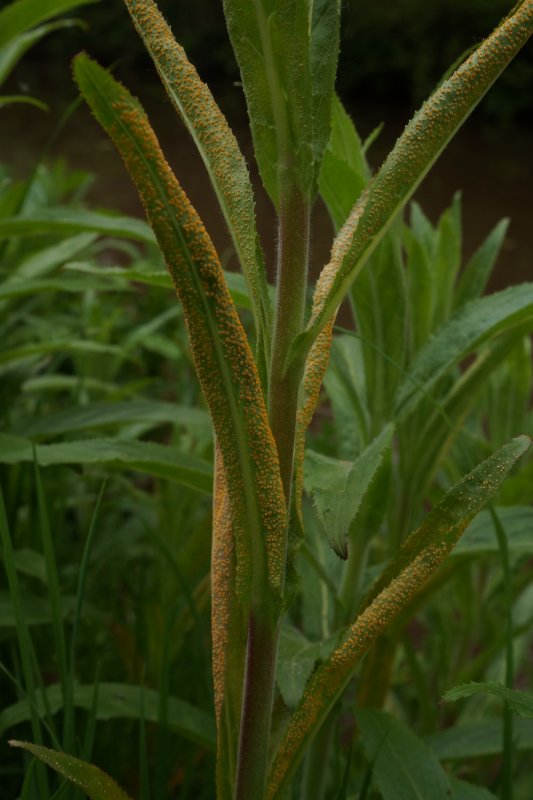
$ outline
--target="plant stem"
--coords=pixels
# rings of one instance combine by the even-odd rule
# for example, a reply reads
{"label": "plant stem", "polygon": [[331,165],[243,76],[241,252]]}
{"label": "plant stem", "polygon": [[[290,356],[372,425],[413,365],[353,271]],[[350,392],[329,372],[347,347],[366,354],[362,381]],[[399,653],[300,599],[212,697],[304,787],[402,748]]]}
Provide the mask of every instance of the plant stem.
{"label": "plant stem", "polygon": [[277,275],[277,298],[274,325],[269,387],[269,411],[271,428],[277,445],[282,479],[286,498],[289,505],[293,467],[294,443],[298,392],[303,370],[296,367],[287,372],[287,356],[292,339],[302,330],[305,307],[309,247],[310,205],[298,189],[293,186],[282,194],[280,206]]}
{"label": "plant stem", "polygon": [[249,622],[241,724],[235,795],[235,800],[263,799],[264,793],[268,758],[269,738],[274,689],[279,625],[273,625],[267,614],[259,614],[252,609]]}
{"label": "plant stem", "polygon": [[[288,184],[280,202],[277,277],[277,296],[269,386],[269,412],[271,429],[277,446],[282,480],[286,501],[289,508],[293,467],[297,401],[302,369],[286,370],[287,355],[292,340],[303,326],[308,265],[310,205],[295,186]],[[279,613],[272,613],[269,596],[257,599],[250,611],[242,708],[235,800],[260,800],[264,795],[268,757],[279,631]]]}
{"label": "plant stem", "polygon": [[[506,659],[505,684],[507,688],[512,689],[514,682],[514,651],[512,607],[513,598],[512,593],[512,585],[507,538],[499,517],[491,503],[489,510],[498,542],[502,567],[506,617]],[[513,714],[507,702],[505,703],[503,713],[502,740],[502,760],[501,793],[502,800],[513,800]]]}

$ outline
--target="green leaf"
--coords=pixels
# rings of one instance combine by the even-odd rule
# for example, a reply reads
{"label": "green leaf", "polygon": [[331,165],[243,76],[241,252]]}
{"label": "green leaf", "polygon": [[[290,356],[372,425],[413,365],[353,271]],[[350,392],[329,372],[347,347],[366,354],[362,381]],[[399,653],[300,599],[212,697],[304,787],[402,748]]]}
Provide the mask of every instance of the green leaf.
{"label": "green leaf", "polygon": [[18,421],[13,433],[30,437],[48,437],[63,433],[111,426],[124,425],[133,422],[149,422],[155,425],[169,423],[173,425],[210,428],[210,420],[206,411],[197,408],[179,405],[169,402],[145,400],[140,399],[133,401],[106,403],[94,403],[35,418],[25,419]]}
{"label": "green leaf", "polygon": [[527,419],[530,407],[531,389],[533,381],[532,342],[529,335],[522,338],[499,366],[491,375],[488,383],[486,395],[488,400],[488,426],[491,440],[497,443],[506,440],[514,432],[518,430],[525,432],[533,431]]}
{"label": "green leaf", "polygon": [[[476,758],[499,755],[502,748],[502,720],[497,718],[458,725],[427,737],[426,741],[436,754],[440,760],[446,760],[461,761]],[[533,721],[526,719],[519,718],[514,721],[513,728],[514,737],[513,742],[515,747],[518,751],[533,750]]]}
{"label": "green leaf", "polygon": [[4,285],[8,285],[12,282],[42,278],[58,266],[64,264],[80,254],[96,241],[98,235],[94,233],[84,233],[71,237],[65,238],[49,247],[42,247],[24,259],[7,279]]}
{"label": "green leaf", "polygon": [[457,686],[449,690],[444,694],[443,699],[446,702],[453,702],[463,698],[467,698],[480,693],[487,693],[496,697],[506,703],[513,713],[521,717],[529,718],[533,718],[533,694],[527,692],[511,689],[498,682],[491,681],[487,682],[473,682]]}
{"label": "green leaf", "polygon": [[383,430],[353,463],[342,461],[311,451],[307,451],[304,464],[304,483],[306,490],[313,499],[317,514],[330,544],[339,557],[346,559],[348,555],[348,535],[351,524],[355,517],[385,453],[391,446],[394,429],[393,425],[388,425]]}
{"label": "green leaf", "polygon": [[514,56],[527,41],[533,30],[533,7],[526,1],[505,19],[448,80],[441,84],[408,125],[379,171],[367,186],[335,240],[330,261],[321,274],[315,294],[316,302],[307,329],[294,341],[292,359],[297,363],[307,354],[322,329],[334,317],[343,298],[368,257],[384,235],[392,221],[408,200],[460,126]]}
{"label": "green leaf", "polygon": [[[97,720],[104,721],[119,719],[140,720],[142,715],[145,721],[155,723],[159,721],[161,699],[158,691],[147,687],[121,683],[104,682],[97,684],[98,696],[98,703],[95,711]],[[166,698],[167,708],[167,722],[170,729],[181,736],[213,751],[215,747],[214,721],[211,716],[181,699],[171,696]],[[35,706],[41,717],[49,713],[55,715],[63,709],[63,698],[60,684],[53,684],[35,693]],[[29,720],[31,716],[31,708],[26,700],[22,700],[4,708],[0,713],[0,735],[4,736],[8,730]],[[94,700],[95,686],[91,684],[84,685],[74,684],[73,701],[76,708],[90,711]]]}
{"label": "green leaf", "polygon": [[375,431],[380,429],[393,415],[394,396],[405,364],[407,337],[407,305],[405,272],[402,253],[402,226],[395,222],[367,263],[350,291],[349,296],[363,353],[367,401],[368,407],[372,409],[372,422]]}
{"label": "green leaf", "polygon": [[[52,613],[48,599],[25,590],[21,602],[21,609],[26,626],[35,626],[49,624],[52,620]],[[0,592],[0,627],[11,628],[16,628],[18,623],[16,612],[11,596],[8,592]],[[74,605],[74,598],[70,596],[64,596],[61,608],[61,615],[62,619],[72,612]],[[14,562],[18,572],[25,572],[21,567],[20,557],[15,557]]]}
{"label": "green leaf", "polygon": [[49,19],[86,4],[95,2],[98,0],[15,0],[0,11],[0,48],[9,41],[33,27]]}
{"label": "green leaf", "polygon": [[50,110],[48,105],[36,98],[28,95],[9,95],[7,96],[0,96],[0,109],[6,106],[14,104],[25,104],[33,106],[38,109],[47,112]]}
{"label": "green leaf", "polygon": [[237,142],[209,89],[200,79],[195,69],[189,62],[183,49],[175,40],[170,29],[152,0],[126,0],[127,7],[148,51],[154,62],[167,93],[189,131],[204,162],[231,236],[241,268],[248,286],[257,332],[264,345],[263,357],[267,365],[269,360],[272,311],[267,286],[263,255],[256,228],[254,198],[247,167]]}
{"label": "green leaf", "polygon": [[201,221],[165,160],[145,113],[136,99],[107,72],[82,53],[74,62],[75,77],[92,110],[120,152],[137,187],[171,275],[184,311],[195,366],[212,418],[223,461],[233,515],[237,556],[236,590],[245,606],[250,602],[252,588],[255,597],[262,596],[272,610],[280,603],[285,567],[286,508],[275,443],[270,430],[259,375],[243,328],[229,293],[217,255]]}
{"label": "green leaf", "polygon": [[294,708],[300,700],[305,688],[306,683],[317,661],[328,653],[331,648],[331,643],[309,641],[300,631],[290,625],[284,625],[281,630],[279,643],[276,681],[286,705],[290,708]]}
{"label": "green leaf", "polygon": [[502,246],[509,224],[509,219],[502,219],[494,228],[482,244],[476,251],[463,270],[455,294],[455,306],[459,307],[481,296],[485,289]]}
{"label": "green leaf", "polygon": [[[419,415],[425,419],[424,424],[416,427],[416,436],[409,447],[407,473],[409,477],[409,490],[412,497],[425,498],[436,470],[446,456],[455,439],[464,429],[464,420],[478,398],[479,394],[486,386],[492,371],[506,359],[516,346],[531,329],[531,322],[527,321],[494,338],[483,347],[473,362],[465,369],[458,380],[443,380],[439,386],[426,395],[422,386],[420,389],[426,400]],[[506,495],[509,489],[515,481],[521,480],[527,471],[526,466],[521,469],[519,474],[510,477],[501,491]],[[505,500],[506,504],[518,504],[529,501],[530,493],[524,495]]]}
{"label": "green leaf", "polygon": [[72,756],[37,745],[19,741],[11,740],[9,744],[27,751],[45,764],[70,781],[85,792],[91,800],[131,800],[128,796],[108,775],[96,767]]}
{"label": "green leaf", "polygon": [[[495,509],[506,534],[509,550],[515,552],[530,553],[533,546],[533,509],[529,506],[513,506],[509,507],[499,507]],[[488,511],[481,511],[470,524],[453,552],[453,556],[476,556],[482,554],[499,552],[498,543],[494,531],[493,519]]]}
{"label": "green leaf", "polygon": [[327,150],[343,161],[353,171],[366,180],[371,176],[370,169],[367,162],[362,143],[354,123],[336,94],[334,94],[331,107],[331,131],[328,143]]}
{"label": "green leaf", "polygon": [[[28,575],[37,579],[45,585],[47,584],[46,567],[42,554],[30,548],[21,548],[13,552],[14,562],[16,568],[19,573]],[[25,598],[28,596],[25,592]]]}
{"label": "green leaf", "polygon": [[247,102],[256,158],[264,185],[276,208],[280,206],[283,183],[295,184],[306,199],[311,200],[315,193],[321,159],[329,137],[331,105],[338,52],[340,4],[337,0],[312,0],[304,3],[299,0],[261,0],[251,3],[246,0],[224,0],[225,17],[240,70]]}
{"label": "green leaf", "polygon": [[[0,85],[5,81],[16,64],[30,48],[46,35],[62,28],[71,27],[82,24],[78,21],[72,20],[59,20],[59,21],[44,25],[27,32],[21,34],[15,37],[0,47]],[[0,40],[3,34],[0,31]],[[6,100],[5,96],[2,100]]]}
{"label": "green leaf", "polygon": [[[20,298],[50,292],[81,293],[92,290],[97,291],[110,291],[113,287],[109,279],[86,276],[87,277],[55,277],[39,280],[20,280],[8,282],[0,285],[0,301]],[[128,291],[130,287],[116,287],[122,291]]]}
{"label": "green leaf", "polygon": [[[410,569],[412,578],[416,578],[415,561],[419,563],[422,574],[427,568],[428,564],[436,555],[440,563],[456,544],[471,521],[498,489],[511,469],[519,458],[527,452],[531,445],[531,439],[527,436],[518,436],[502,447],[448,490],[437,506],[429,512],[418,529],[407,538],[396,555],[372,587],[364,602],[365,607],[403,573]],[[439,564],[434,564],[433,571]]]}
{"label": "green leaf", "polygon": [[360,709],[355,713],[364,748],[376,783],[384,800],[448,800],[452,796],[452,789],[448,778],[436,757],[427,745],[421,740],[405,725],[387,713],[371,709]]}
{"label": "green leaf", "polygon": [[337,231],[344,223],[371,175],[363,153],[360,139],[353,123],[338,97],[334,95],[331,109],[331,132],[329,141],[323,157],[319,178],[319,189]]}
{"label": "green leaf", "polygon": [[121,347],[88,340],[60,340],[48,341],[24,345],[11,349],[0,351],[0,367],[6,367],[14,365],[33,357],[57,353],[63,356],[74,355],[94,354],[102,356],[110,356],[133,359]]}
{"label": "green leaf", "polygon": [[155,241],[154,236],[148,225],[141,220],[135,218],[95,212],[65,207],[56,207],[47,209],[40,209],[31,214],[9,217],[0,219],[0,238],[40,235],[44,234],[57,235],[86,232],[95,232],[111,236],[115,236],[151,244]]}
{"label": "green leaf", "polygon": [[[167,270],[151,269],[146,271],[133,268],[111,267],[103,267],[88,263],[73,263],[65,266],[66,270],[94,275],[110,280],[117,279],[122,279],[152,286],[168,289],[173,288],[172,279]],[[250,298],[245,278],[240,273],[225,271],[224,276],[234,303],[242,309],[251,310]],[[268,292],[272,301],[275,292],[274,287],[268,285]]]}
{"label": "green leaf", "polygon": [[452,788],[454,800],[497,800],[496,795],[484,788],[477,786],[465,781],[453,777],[449,779]]}
{"label": "green leaf", "polygon": [[324,378],[324,383],[332,405],[337,436],[338,452],[341,458],[353,460],[363,448],[369,437],[368,429],[370,424],[366,398],[366,388],[361,341],[350,335],[337,335],[333,341],[329,366]]}
{"label": "green leaf", "polygon": [[[134,441],[111,439],[96,439],[35,446],[37,461],[40,466],[64,464],[98,464],[135,470],[171,480],[205,494],[212,494],[212,465],[208,462],[181,452],[172,447],[149,442]],[[33,445],[31,441],[22,438],[0,434],[0,463],[10,464],[33,461]]]}
{"label": "green leaf", "polygon": [[405,229],[404,234],[404,243],[407,255],[406,274],[408,297],[411,353],[416,354],[428,339],[432,328],[435,297],[435,293],[430,256],[426,249],[410,229]]}
{"label": "green leaf", "polygon": [[331,710],[354,673],[355,668],[364,654],[419,591],[427,579],[432,575],[452,549],[470,521],[497,490],[514,464],[529,449],[531,442],[530,437],[520,436],[506,444],[453,487],[425,519],[419,529],[408,538],[395,558],[378,579],[364,600],[362,613],[339,635],[336,648],[312,674],[301,701],[291,717],[272,763],[267,798],[275,798],[294,774],[307,745]]}
{"label": "green leaf", "polygon": [[[314,171],[312,189],[312,196],[317,192],[317,184],[323,153],[330,138],[332,111],[335,96],[334,91],[339,48],[341,3],[337,0],[309,0],[309,44],[310,56],[309,60],[311,95],[311,107],[308,111],[312,126],[311,149]],[[352,153],[352,164],[356,158],[356,153]]]}
{"label": "green leaf", "polygon": [[449,318],[453,303],[454,286],[457,274],[461,265],[462,230],[461,209],[461,193],[456,193],[450,207],[442,214],[436,231],[435,252],[432,268],[433,274],[433,288],[435,300],[433,314],[433,329]]}
{"label": "green leaf", "polygon": [[450,367],[459,362],[490,338],[519,324],[531,321],[533,329],[533,283],[528,283],[518,286],[512,286],[505,290],[471,302],[459,309],[450,320],[441,327],[421,350],[398,389],[395,401],[396,414],[401,419],[412,413],[438,380]]}
{"label": "green leaf", "polygon": [[322,161],[319,186],[321,195],[327,207],[336,231],[340,229],[349,215],[351,209],[363,190],[367,182],[362,176],[357,173],[344,161],[329,150],[326,150]]}

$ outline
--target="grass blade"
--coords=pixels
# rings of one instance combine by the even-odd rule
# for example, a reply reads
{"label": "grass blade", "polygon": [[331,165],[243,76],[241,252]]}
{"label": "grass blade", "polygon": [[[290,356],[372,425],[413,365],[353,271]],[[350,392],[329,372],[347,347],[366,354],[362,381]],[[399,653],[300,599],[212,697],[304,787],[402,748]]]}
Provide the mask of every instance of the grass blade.
{"label": "grass blade", "polygon": [[40,746],[15,740],[10,740],[9,744],[27,751],[84,791],[91,800],[130,800],[127,794],[106,774],[96,767],[69,755]]}
{"label": "grass blade", "polygon": [[33,453],[34,473],[37,492],[37,500],[39,516],[39,524],[46,567],[46,572],[52,622],[52,628],[60,682],[63,695],[64,711],[63,738],[63,745],[71,750],[74,745],[74,711],[72,701],[72,689],[73,673],[68,668],[62,605],[58,571],[44,490],[34,448]]}
{"label": "grass blade", "polygon": [[[41,722],[35,707],[36,683],[33,668],[34,656],[32,642],[24,616],[22,602],[22,595],[14,560],[13,549],[4,501],[3,493],[0,486],[0,540],[2,560],[6,574],[11,600],[15,615],[19,649],[26,694],[29,700],[30,708],[29,718],[31,721],[32,737],[38,741],[42,741]],[[49,795],[48,781],[46,773],[41,768],[36,770],[36,781],[39,792],[44,798]]]}
{"label": "grass blade", "polygon": [[96,529],[96,525],[106,485],[104,481],[98,495],[92,516],[80,563],[76,595],[76,599],[69,650],[69,664],[71,677],[74,677],[75,673],[77,639],[85,594],[85,589],[89,565],[89,562]]}
{"label": "grass blade", "polygon": [[[489,508],[499,548],[503,577],[503,584],[505,608],[505,643],[506,659],[505,686],[512,691],[514,682],[514,670],[513,601],[512,581],[509,555],[508,538],[499,516],[492,505]],[[513,800],[513,715],[510,705],[506,702],[504,707],[502,733],[502,800]]]}

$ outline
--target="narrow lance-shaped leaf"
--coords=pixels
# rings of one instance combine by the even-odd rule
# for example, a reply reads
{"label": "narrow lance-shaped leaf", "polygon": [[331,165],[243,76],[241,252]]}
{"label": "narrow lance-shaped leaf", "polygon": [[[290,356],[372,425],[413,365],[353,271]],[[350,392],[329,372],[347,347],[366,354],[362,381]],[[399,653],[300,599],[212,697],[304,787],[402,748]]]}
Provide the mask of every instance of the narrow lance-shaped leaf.
{"label": "narrow lance-shaped leaf", "polygon": [[236,571],[236,559],[233,524],[227,485],[219,449],[215,448],[215,473],[213,507],[213,530],[211,566],[213,680],[217,734],[217,757],[216,774],[217,796],[221,800],[231,800],[235,781],[235,768],[237,761],[237,744],[241,712],[247,630],[246,619],[232,589],[235,583]]}
{"label": "narrow lance-shaped leaf", "polygon": [[438,380],[447,370],[485,342],[496,335],[529,322],[533,327],[533,282],[516,286],[512,286],[502,291],[470,302],[463,306],[445,323],[438,330],[418,354],[411,367],[398,389],[395,401],[395,413],[401,419],[412,413]]}
{"label": "narrow lance-shaped leaf", "polygon": [[261,247],[256,228],[253,193],[246,164],[237,142],[209,89],[200,79],[193,65],[189,62],[183,49],[175,40],[168,25],[152,0],[124,0],[148,51],[152,58],[171,101],[188,129],[205,164],[227,225],[244,275],[248,284],[257,331],[264,348],[263,357],[266,364],[269,360],[269,343],[272,314]]}
{"label": "narrow lance-shaped leaf", "polygon": [[470,301],[475,299],[483,294],[495,263],[501,249],[509,224],[509,219],[502,219],[494,228],[474,254],[463,270],[456,288],[454,301],[457,308]]}
{"label": "narrow lance-shaped leaf", "polygon": [[484,693],[490,694],[505,702],[514,714],[523,717],[533,719],[533,693],[526,692],[509,688],[495,681],[489,681],[487,682],[473,682],[459,685],[449,690],[444,694],[443,699],[446,702],[451,702],[470,697],[477,694]]}
{"label": "narrow lance-shaped leaf", "polygon": [[42,111],[48,112],[49,108],[46,104],[39,100],[28,95],[13,95],[5,96],[0,96],[0,109],[12,104],[23,104],[30,105]]}
{"label": "narrow lance-shaped leaf", "polygon": [[321,196],[326,204],[336,231],[342,227],[360,194],[370,177],[370,171],[363,152],[361,140],[353,123],[338,97],[334,95],[331,108],[331,129],[329,141],[322,160],[319,178],[319,188]]}
{"label": "narrow lance-shaped leaf", "polygon": [[452,488],[426,518],[419,529],[411,535],[400,550],[398,555],[372,588],[367,598],[364,610],[353,623],[344,630],[335,649],[311,677],[299,706],[290,719],[288,725],[273,762],[267,793],[268,800],[279,797],[281,791],[296,769],[306,747],[345,688],[362,656],[404,608],[450,552],[471,520],[499,487],[514,464],[530,448],[530,437],[520,436],[505,445]]}
{"label": "narrow lance-shaped leaf", "polygon": [[[19,35],[2,46],[0,46],[0,85],[5,81],[10,74],[12,70],[26,52],[44,37],[56,30],[81,24],[78,21],[66,19],[43,25],[37,28]],[[7,99],[3,96],[2,100]]]}
{"label": "narrow lance-shaped leaf", "polygon": [[[200,492],[210,495],[212,484],[212,466],[210,462],[182,452],[175,448],[156,443],[116,438],[96,438],[83,440],[39,445],[35,447],[37,461],[40,466],[63,464],[102,464],[136,470],[171,480]],[[24,438],[0,433],[0,463],[14,464],[33,461],[33,442]]]}
{"label": "narrow lance-shaped leaf", "polygon": [[25,750],[64,777],[87,794],[90,800],[130,800],[129,796],[121,789],[111,777],[95,766],[70,755],[41,746],[15,740],[11,740],[8,744]]}
{"label": "narrow lance-shaped leaf", "polygon": [[148,225],[140,219],[65,207],[57,207],[38,210],[27,215],[19,215],[0,219],[0,241],[5,238],[17,236],[51,235],[87,232],[97,232],[105,235],[116,236],[139,241],[149,244],[154,243],[154,236]]}
{"label": "narrow lance-shaped leaf", "polygon": [[[159,715],[161,699],[159,691],[138,685],[105,682],[96,684],[73,685],[73,702],[76,708],[91,711],[94,701],[95,689],[98,693],[98,704],[94,711],[95,719],[103,721],[116,720],[138,720],[142,717],[145,721],[155,723],[160,722]],[[171,731],[214,752],[216,746],[214,721],[210,715],[177,697],[167,696],[167,723]],[[27,699],[19,700],[14,704],[3,708],[0,714],[0,734],[3,738],[6,731],[30,720],[33,712],[45,718],[56,714],[64,708],[64,701],[60,685],[52,684],[43,689],[36,691],[31,706]]]}
{"label": "narrow lance-shaped leaf", "polygon": [[298,187],[304,197],[311,200],[316,192],[318,173],[323,152],[329,138],[330,112],[338,53],[340,4],[338,0],[253,0],[224,0],[225,15],[233,46],[239,65],[247,102],[256,158],[264,185],[275,206],[279,208],[283,183],[287,180]]}
{"label": "narrow lance-shaped leaf", "polygon": [[201,221],[169,167],[140,104],[104,70],[83,54],[75,59],[75,76],[96,117],[115,143],[137,187],[183,306],[195,365],[210,412],[222,455],[234,521],[237,552],[236,590],[244,603],[254,602],[255,593],[270,597],[275,605],[281,597],[284,573],[286,513],[275,444],[268,423],[260,381],[246,337],[228,290],[217,255]]}
{"label": "narrow lance-shaped leaf", "polygon": [[9,4],[0,11],[0,47],[7,42],[38,24],[80,6],[96,2],[97,0],[18,0]]}
{"label": "narrow lance-shaped leaf", "polygon": [[449,79],[442,83],[409,123],[381,168],[363,192],[334,242],[330,261],[323,271],[317,287],[315,306],[307,328],[294,342],[292,356],[297,360],[307,353],[320,332],[336,312],[349,287],[397,214],[409,199],[455,133],[507,65],[529,38],[533,30],[533,0],[526,0],[498,26],[495,30],[455,72]]}

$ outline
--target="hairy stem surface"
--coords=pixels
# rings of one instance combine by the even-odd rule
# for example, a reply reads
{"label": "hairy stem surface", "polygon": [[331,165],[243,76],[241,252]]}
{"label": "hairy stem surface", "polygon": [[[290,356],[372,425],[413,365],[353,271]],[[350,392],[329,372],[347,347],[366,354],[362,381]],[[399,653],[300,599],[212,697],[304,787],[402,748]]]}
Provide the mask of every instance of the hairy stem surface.
{"label": "hairy stem surface", "polygon": [[269,736],[271,721],[279,630],[279,625],[273,625],[270,619],[252,609],[249,621],[241,723],[235,800],[263,799],[268,761]]}
{"label": "hairy stem surface", "polygon": [[295,364],[288,372],[286,367],[289,348],[294,337],[302,330],[304,317],[309,248],[310,210],[309,203],[294,187],[282,198],[279,219],[279,243],[277,273],[277,294],[269,388],[269,407],[270,423],[278,451],[282,481],[287,501],[289,505],[293,468],[297,401],[302,372]]}

